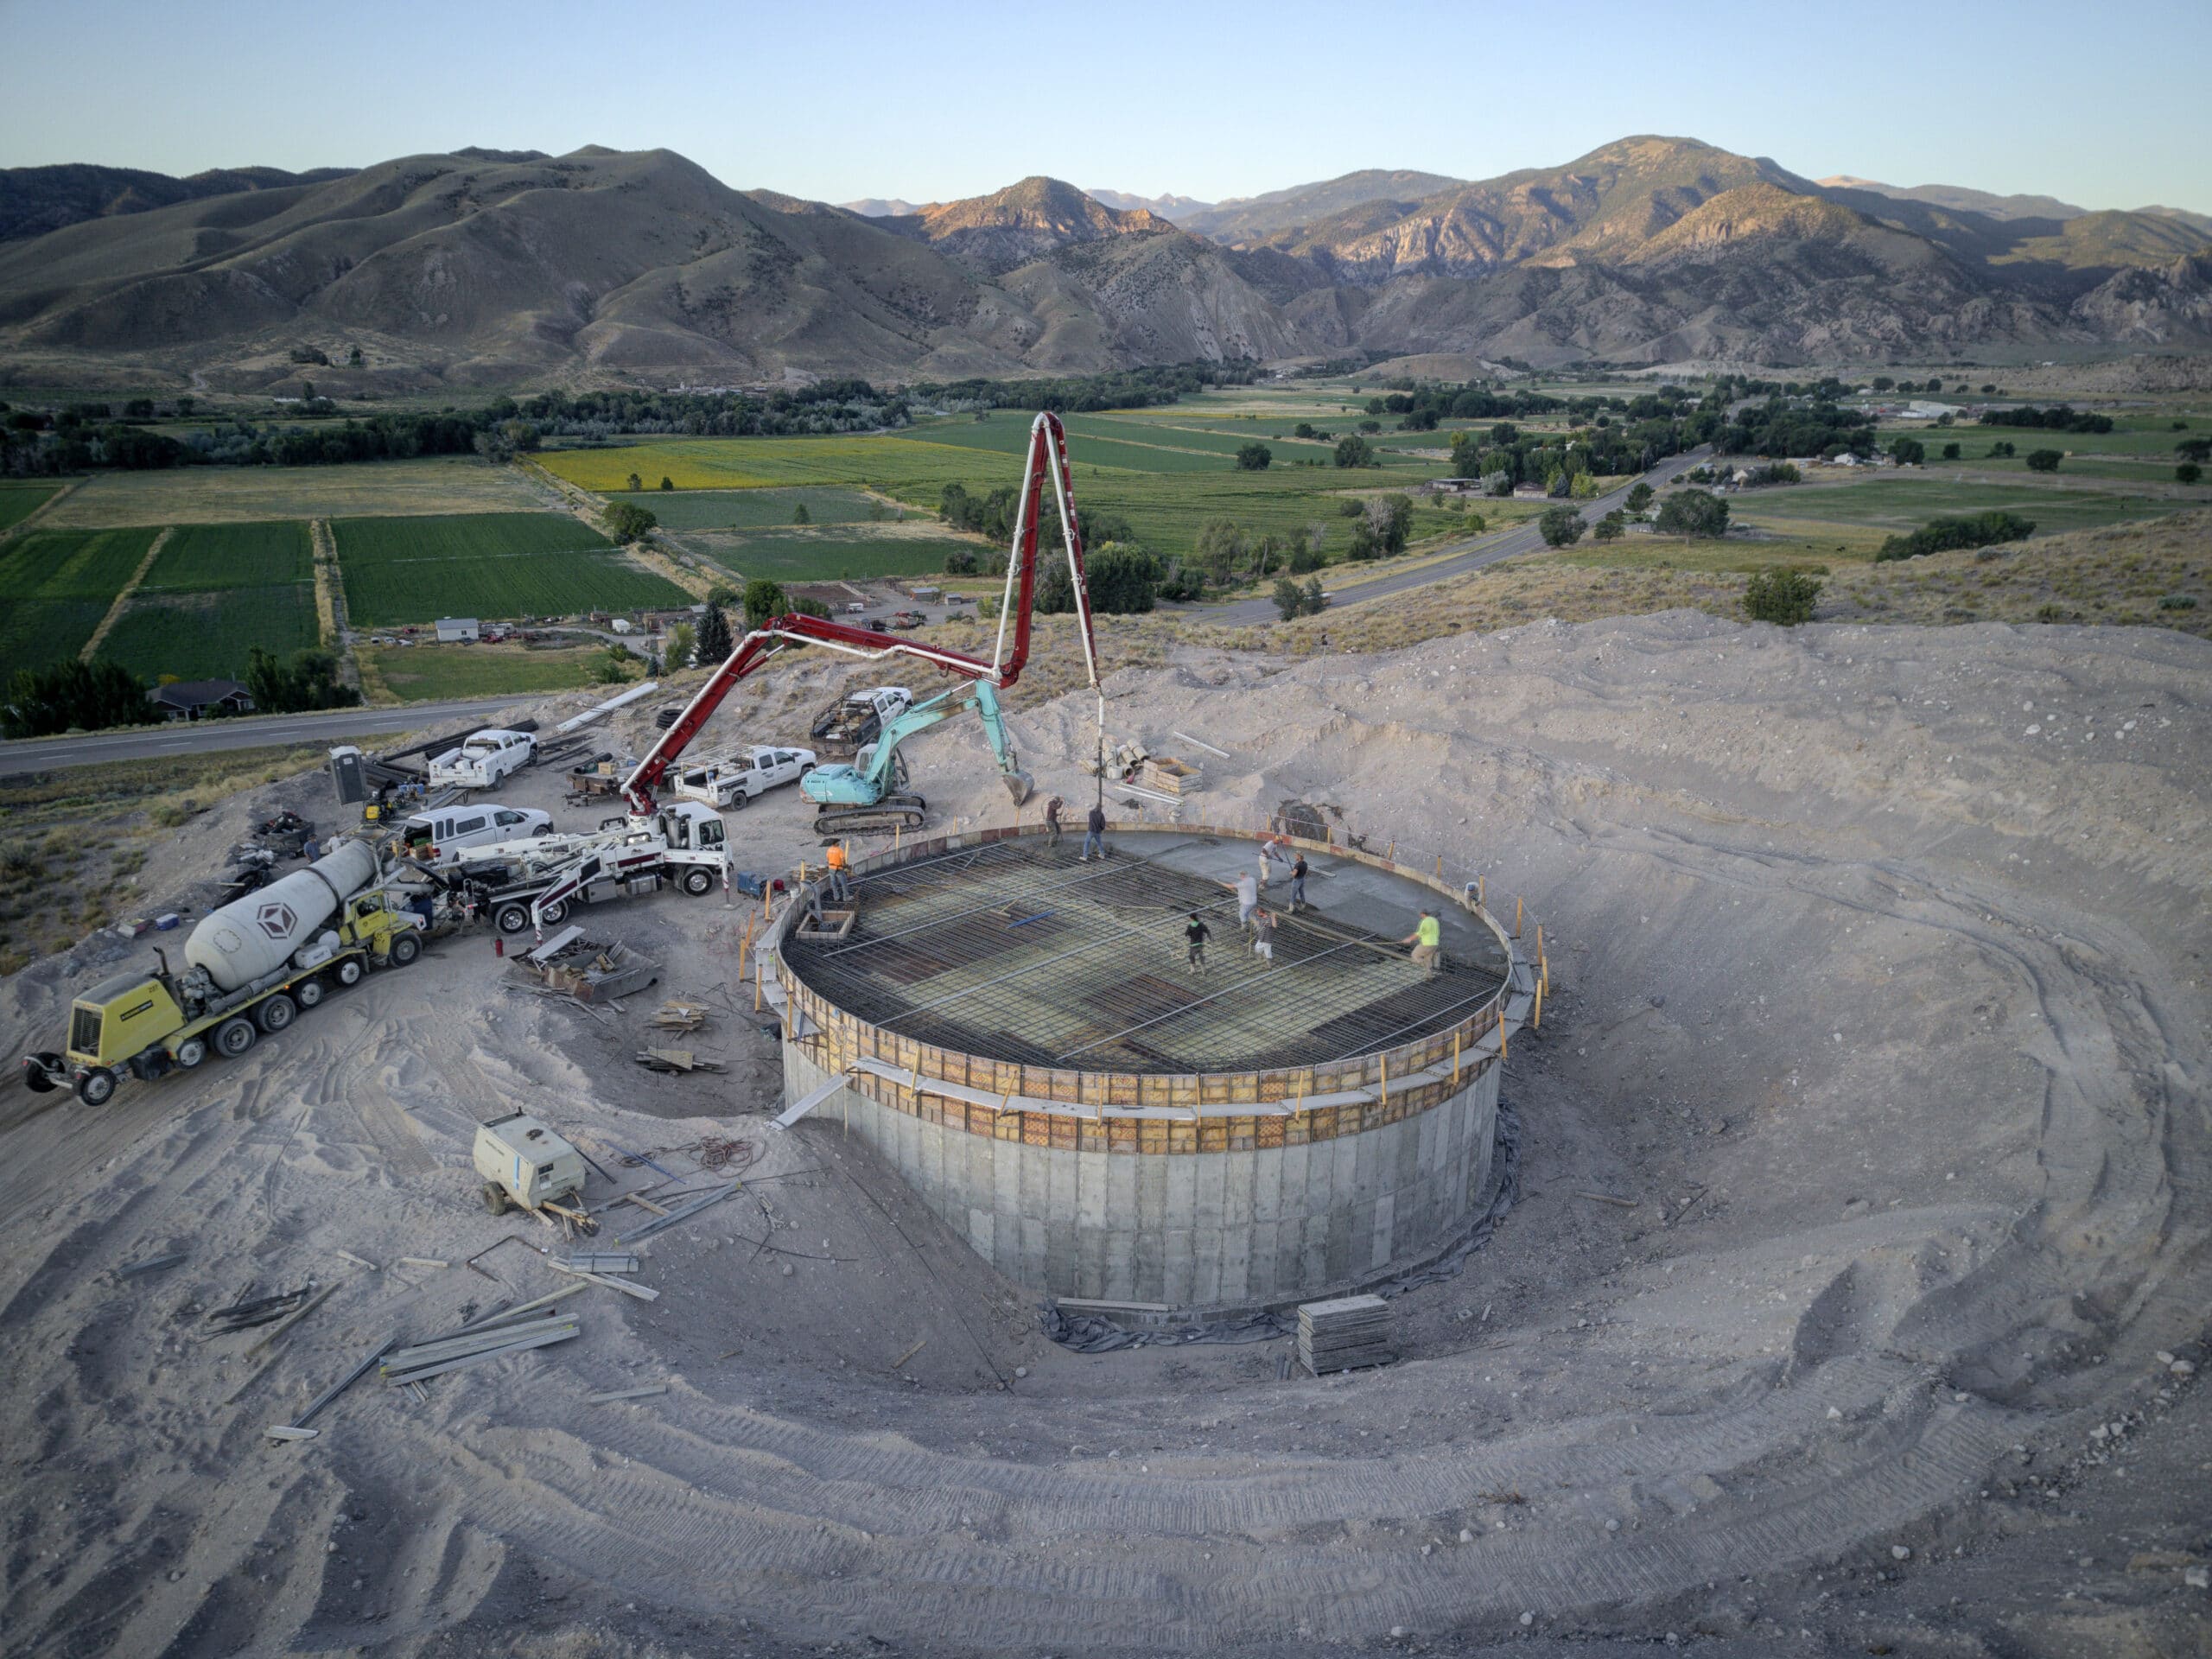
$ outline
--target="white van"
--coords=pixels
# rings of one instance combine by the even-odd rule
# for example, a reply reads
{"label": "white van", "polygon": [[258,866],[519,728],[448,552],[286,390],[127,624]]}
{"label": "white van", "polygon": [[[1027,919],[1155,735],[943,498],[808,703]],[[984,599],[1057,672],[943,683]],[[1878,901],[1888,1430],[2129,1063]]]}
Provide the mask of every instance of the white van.
{"label": "white van", "polygon": [[454,804],[417,813],[404,820],[399,831],[399,849],[404,855],[435,868],[454,863],[461,849],[543,836],[552,830],[550,815],[540,810],[509,807],[494,803]]}

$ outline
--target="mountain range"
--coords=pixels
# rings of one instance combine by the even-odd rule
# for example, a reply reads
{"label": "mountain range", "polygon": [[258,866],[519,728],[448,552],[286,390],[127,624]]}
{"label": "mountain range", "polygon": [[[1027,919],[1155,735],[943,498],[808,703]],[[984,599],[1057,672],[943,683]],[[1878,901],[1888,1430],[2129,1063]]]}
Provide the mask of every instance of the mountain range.
{"label": "mountain range", "polygon": [[18,385],[200,384],[263,391],[296,382],[301,347],[332,359],[312,372],[320,391],[597,383],[758,385],[798,375],[862,375],[882,381],[1084,371],[1203,358],[1308,359],[1363,353],[1484,361],[1655,363],[1717,358],[1783,365],[2131,349],[2212,350],[2212,218],[2171,208],[2089,213],[2054,199],[1834,177],[1820,181],[1689,139],[1644,136],[1604,146],[1567,164],[1473,181],[1381,169],[1222,203],[1093,191],[1035,176],[985,197],[925,204],[880,199],[838,206],[728,187],[673,151],[467,149],[305,175],[245,168],[181,179],[95,167],[0,172],[0,378]]}

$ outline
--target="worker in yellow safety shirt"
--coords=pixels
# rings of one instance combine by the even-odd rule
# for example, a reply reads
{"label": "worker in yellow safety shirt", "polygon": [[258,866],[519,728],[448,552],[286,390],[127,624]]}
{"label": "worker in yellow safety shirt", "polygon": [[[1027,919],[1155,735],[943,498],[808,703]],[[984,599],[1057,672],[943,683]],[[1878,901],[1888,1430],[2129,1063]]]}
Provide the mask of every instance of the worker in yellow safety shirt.
{"label": "worker in yellow safety shirt", "polygon": [[1412,945],[1411,960],[1432,976],[1439,971],[1443,964],[1440,922],[1434,910],[1424,910],[1415,931],[1399,942]]}
{"label": "worker in yellow safety shirt", "polygon": [[827,864],[829,874],[830,896],[833,902],[849,902],[853,895],[849,874],[849,859],[842,842],[835,842],[830,847],[827,853]]}

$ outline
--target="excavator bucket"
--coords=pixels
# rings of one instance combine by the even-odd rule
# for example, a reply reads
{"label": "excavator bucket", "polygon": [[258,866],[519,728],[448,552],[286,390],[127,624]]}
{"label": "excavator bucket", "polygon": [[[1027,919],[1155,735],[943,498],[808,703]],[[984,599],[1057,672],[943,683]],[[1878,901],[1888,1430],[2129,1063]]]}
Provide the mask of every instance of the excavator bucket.
{"label": "excavator bucket", "polygon": [[1027,772],[1017,768],[1002,772],[1002,779],[1016,807],[1023,804],[1033,791],[1033,780]]}

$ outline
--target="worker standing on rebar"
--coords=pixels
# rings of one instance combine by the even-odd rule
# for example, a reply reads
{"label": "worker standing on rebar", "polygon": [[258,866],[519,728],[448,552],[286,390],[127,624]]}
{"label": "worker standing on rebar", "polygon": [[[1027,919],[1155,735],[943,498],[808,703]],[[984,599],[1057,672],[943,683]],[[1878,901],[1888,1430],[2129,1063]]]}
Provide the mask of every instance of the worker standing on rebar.
{"label": "worker standing on rebar", "polygon": [[1272,963],[1276,920],[1274,913],[1262,906],[1255,910],[1252,918],[1254,954],[1263,960]]}
{"label": "worker standing on rebar", "polygon": [[1257,856],[1259,887],[1263,891],[1271,885],[1271,863],[1287,863],[1287,856],[1282,850],[1281,837],[1262,836],[1259,846]]}
{"label": "worker standing on rebar", "polygon": [[1062,838],[1062,828],[1059,816],[1064,805],[1062,798],[1055,794],[1046,803],[1044,810],[1044,820],[1047,833],[1049,848],[1057,849]]}
{"label": "worker standing on rebar", "polygon": [[1258,902],[1258,884],[1254,875],[1247,872],[1233,884],[1238,904],[1238,919],[1240,929],[1249,934],[1252,917]]}
{"label": "worker standing on rebar", "polygon": [[1308,865],[1301,851],[1297,855],[1292,871],[1291,906],[1294,913],[1306,907],[1307,902],[1305,885],[1308,873]]}
{"label": "worker standing on rebar", "polygon": [[846,903],[851,900],[852,889],[849,876],[849,855],[842,841],[830,843],[826,855],[830,894],[832,902]]}
{"label": "worker standing on rebar", "polygon": [[1439,972],[1443,963],[1440,923],[1435,910],[1427,909],[1421,912],[1421,918],[1414,931],[1401,940],[1401,944],[1412,945],[1411,960],[1432,976]]}
{"label": "worker standing on rebar", "polygon": [[1087,831],[1080,861],[1089,861],[1095,853],[1103,861],[1106,855],[1103,838],[1106,824],[1106,817],[1101,804],[1095,803],[1087,814]]}
{"label": "worker standing on rebar", "polygon": [[1188,972],[1199,975],[1205,971],[1204,951],[1205,944],[1211,937],[1211,931],[1197,910],[1192,910],[1185,930],[1187,947],[1186,957]]}

